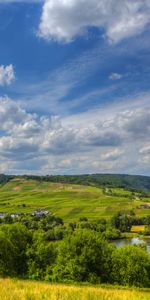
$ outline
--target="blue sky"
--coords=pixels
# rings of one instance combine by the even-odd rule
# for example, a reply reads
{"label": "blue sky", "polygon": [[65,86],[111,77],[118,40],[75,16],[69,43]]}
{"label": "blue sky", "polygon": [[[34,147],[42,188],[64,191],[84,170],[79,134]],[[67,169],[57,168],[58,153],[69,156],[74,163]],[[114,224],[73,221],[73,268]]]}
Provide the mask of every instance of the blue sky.
{"label": "blue sky", "polygon": [[150,4],[149,0],[86,0],[0,0],[0,126],[0,172],[19,174],[29,173],[38,174],[70,174],[93,173],[122,173],[150,175],[149,167],[150,163],[150,56]]}

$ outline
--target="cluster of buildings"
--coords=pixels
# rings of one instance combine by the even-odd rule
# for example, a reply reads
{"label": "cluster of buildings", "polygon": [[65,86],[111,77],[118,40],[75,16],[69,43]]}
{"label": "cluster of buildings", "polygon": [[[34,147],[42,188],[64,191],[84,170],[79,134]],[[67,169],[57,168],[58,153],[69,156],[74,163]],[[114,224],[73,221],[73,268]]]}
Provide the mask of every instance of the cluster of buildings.
{"label": "cluster of buildings", "polygon": [[138,207],[138,208],[143,209],[150,209],[150,204],[143,204]]}
{"label": "cluster of buildings", "polygon": [[[8,215],[13,218],[18,217],[22,215],[22,213],[13,213]],[[5,217],[9,214],[5,213],[0,213],[0,219],[6,218]]]}
{"label": "cluster of buildings", "polygon": [[[47,210],[38,210],[34,211],[31,215],[31,216],[35,216],[42,217],[49,214],[50,212]],[[13,218],[18,217],[24,214],[22,213],[13,213],[8,215]],[[9,214],[7,213],[0,212],[0,219],[3,219]]]}
{"label": "cluster of buildings", "polygon": [[34,212],[30,215],[34,216],[38,216],[41,217],[45,215],[48,215],[50,212],[47,210],[38,210]]}

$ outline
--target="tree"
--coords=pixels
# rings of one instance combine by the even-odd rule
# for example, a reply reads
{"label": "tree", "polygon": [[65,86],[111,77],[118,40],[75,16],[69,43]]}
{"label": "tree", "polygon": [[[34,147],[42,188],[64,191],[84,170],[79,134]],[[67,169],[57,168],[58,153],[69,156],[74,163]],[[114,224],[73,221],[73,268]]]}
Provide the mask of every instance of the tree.
{"label": "tree", "polygon": [[127,230],[127,232],[131,230],[132,223],[133,217],[130,215],[123,214],[120,212],[119,212],[112,218],[111,222],[113,227],[114,226],[117,230],[118,229],[122,232],[126,232]]}
{"label": "tree", "polygon": [[56,243],[48,243],[44,241],[44,233],[42,232],[38,232],[38,231],[34,234],[33,239],[33,244],[29,247],[27,251],[28,263],[28,277],[32,279],[48,279],[47,273],[51,273],[51,268],[56,258],[57,252],[57,247]]}
{"label": "tree", "polygon": [[104,231],[103,235],[104,235],[106,239],[111,240],[119,239],[121,237],[121,233],[120,230],[119,230],[115,228],[110,227],[105,231]]}
{"label": "tree", "polygon": [[102,239],[100,234],[91,230],[84,229],[80,229],[75,231],[72,235],[68,236],[62,241],[58,250],[58,255],[52,278],[55,281],[71,281],[80,282],[85,281],[94,283],[107,282],[109,281],[109,277],[111,265],[111,255],[113,250],[113,246],[108,244],[106,240]]}
{"label": "tree", "polygon": [[128,245],[130,246],[125,246],[117,249],[113,252],[112,257],[112,267],[113,265],[112,274],[112,282],[116,284],[131,286],[145,287],[149,287],[150,285],[150,257],[148,253],[144,250],[134,245]]}
{"label": "tree", "polygon": [[14,266],[15,250],[14,246],[11,242],[6,236],[4,232],[0,231],[0,277],[11,276],[15,274]]}
{"label": "tree", "polygon": [[31,242],[31,236],[29,233],[29,232],[25,226],[21,224],[17,223],[14,224],[1,226],[1,230],[3,233],[5,237],[5,238],[9,240],[12,246],[12,248],[14,252],[13,260],[14,272],[17,275],[21,275],[25,274],[27,265],[27,262],[26,251],[28,243]]}
{"label": "tree", "polygon": [[146,236],[150,236],[150,226],[146,226],[144,230],[145,231],[141,233]]}

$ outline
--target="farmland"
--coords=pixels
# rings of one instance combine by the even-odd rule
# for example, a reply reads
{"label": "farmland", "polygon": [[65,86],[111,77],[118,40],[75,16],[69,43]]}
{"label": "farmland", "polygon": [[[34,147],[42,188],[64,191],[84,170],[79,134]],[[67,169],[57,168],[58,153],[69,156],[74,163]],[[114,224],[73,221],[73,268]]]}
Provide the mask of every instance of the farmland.
{"label": "farmland", "polygon": [[136,233],[143,232],[145,230],[145,226],[143,225],[139,225],[137,226],[132,226],[131,231],[132,233]]}
{"label": "farmland", "polygon": [[98,187],[82,185],[61,183],[43,182],[16,177],[5,184],[1,184],[0,189],[0,212],[14,213],[16,212],[31,213],[37,209],[47,209],[53,214],[64,219],[67,222],[79,219],[81,217],[86,217],[92,220],[104,217],[108,219],[117,212],[121,210],[127,212],[133,208],[137,216],[145,216],[150,213],[150,209],[146,208],[145,209],[139,208],[139,206],[146,203],[150,203],[150,197],[145,198],[140,196],[137,192],[133,196],[132,192],[126,189],[120,188],[103,189]]}

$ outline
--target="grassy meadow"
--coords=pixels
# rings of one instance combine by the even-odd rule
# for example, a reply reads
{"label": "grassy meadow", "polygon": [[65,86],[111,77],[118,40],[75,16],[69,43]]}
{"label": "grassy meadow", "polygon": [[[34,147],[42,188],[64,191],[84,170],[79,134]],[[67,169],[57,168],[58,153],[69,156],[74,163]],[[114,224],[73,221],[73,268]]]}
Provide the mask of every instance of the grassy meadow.
{"label": "grassy meadow", "polygon": [[91,220],[97,219],[102,217],[109,218],[118,211],[122,210],[127,211],[135,208],[135,213],[140,216],[144,216],[150,213],[150,209],[139,209],[138,206],[146,202],[150,202],[150,198],[140,199],[138,197],[132,197],[131,191],[118,188],[111,189],[113,194],[104,193],[103,189],[92,186],[79,185],[58,183],[42,182],[20,178],[15,178],[6,184],[0,186],[0,212],[6,212],[10,213],[17,212],[30,213],[37,209],[47,209],[57,216],[63,218],[67,222],[79,219],[81,217],[85,216]]}
{"label": "grassy meadow", "polygon": [[73,286],[57,285],[53,285],[45,283],[26,281],[13,280],[7,279],[0,279],[0,300],[150,300],[150,291],[146,290],[130,289],[131,290],[126,289],[118,288],[120,289],[115,288],[91,287],[81,287]]}

